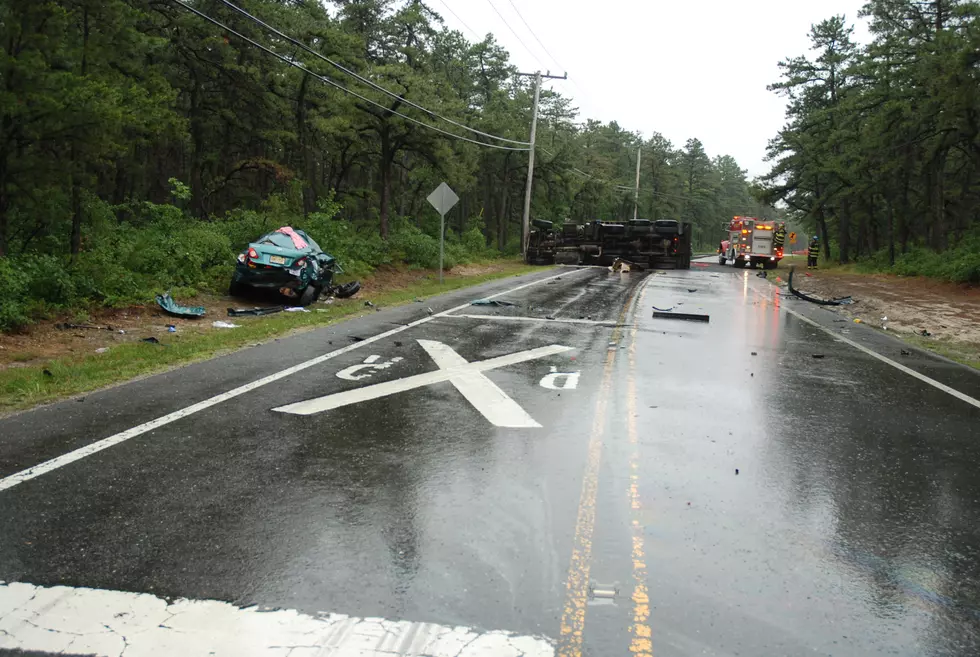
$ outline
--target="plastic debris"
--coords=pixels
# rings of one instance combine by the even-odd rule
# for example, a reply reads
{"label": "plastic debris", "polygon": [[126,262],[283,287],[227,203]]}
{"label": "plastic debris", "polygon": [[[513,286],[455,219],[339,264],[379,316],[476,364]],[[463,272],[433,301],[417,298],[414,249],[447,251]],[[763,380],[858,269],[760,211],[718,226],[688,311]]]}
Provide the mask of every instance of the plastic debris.
{"label": "plastic debris", "polygon": [[856,318],[852,321],[855,321],[853,322],[859,324],[863,323],[861,319],[860,318]]}
{"label": "plastic debris", "polygon": [[471,301],[470,305],[477,306],[511,307],[519,305],[517,303],[504,300],[492,299],[478,299]]}
{"label": "plastic debris", "polygon": [[667,318],[691,321],[710,322],[710,316],[706,314],[682,313],[664,312],[655,310],[653,314],[653,318]]}
{"label": "plastic debris", "polygon": [[102,347],[95,350],[95,353],[105,353],[109,351],[109,348],[105,347]]}
{"label": "plastic debris", "polygon": [[670,312],[673,310],[673,306],[668,308],[661,308],[654,306],[652,306],[654,310],[661,312]]}
{"label": "plastic debris", "polygon": [[281,312],[284,308],[284,306],[274,306],[272,307],[259,307],[238,309],[234,308],[227,308],[227,313],[229,317],[246,316],[258,316],[271,314]]}
{"label": "plastic debris", "polygon": [[369,300],[368,300],[364,302],[364,306],[369,307],[375,307],[375,304]]}
{"label": "plastic debris", "polygon": [[697,292],[697,288],[689,288],[687,291],[690,293],[694,293]]}
{"label": "plastic debris", "polygon": [[821,359],[825,358],[825,355],[823,354],[812,354],[812,358],[817,359]]}
{"label": "plastic debris", "polygon": [[310,311],[303,307],[298,306],[294,307],[285,307],[282,309],[286,312],[303,312],[305,313]]}
{"label": "plastic debris", "polygon": [[754,351],[752,352],[751,353],[752,356],[756,356],[758,355],[757,352]]}
{"label": "plastic debris", "polygon": [[152,344],[161,344],[159,340],[155,337],[150,337],[141,339],[142,342]]}
{"label": "plastic debris", "polygon": [[163,310],[169,314],[180,317],[198,318],[205,315],[205,308],[202,306],[189,307],[180,305],[171,297],[169,293],[155,296],[158,304]]}
{"label": "plastic debris", "polygon": [[908,350],[904,349],[901,349],[900,351],[901,355],[906,356],[912,355],[912,352]]}
{"label": "plastic debris", "polygon": [[96,330],[104,330],[113,331],[117,330],[110,326],[102,326],[87,324],[60,323],[55,325],[55,328],[59,330],[87,329]]}
{"label": "plastic debris", "polygon": [[173,333],[175,333],[177,330],[175,325],[167,325],[167,328],[168,332]]}
{"label": "plastic debris", "polygon": [[238,328],[239,325],[219,320],[212,322],[212,326],[216,328]]}
{"label": "plastic debris", "polygon": [[932,334],[928,331],[924,329],[923,329],[919,331],[919,335],[923,336],[924,337],[930,337]]}
{"label": "plastic debris", "polygon": [[735,475],[738,475],[739,473],[739,469],[737,468],[735,468]]}
{"label": "plastic debris", "polygon": [[51,371],[47,369],[43,369],[43,375],[47,377],[52,377],[54,376],[52,372]]}
{"label": "plastic debris", "polygon": [[434,314],[433,308],[429,307],[427,309],[427,312],[430,316]]}

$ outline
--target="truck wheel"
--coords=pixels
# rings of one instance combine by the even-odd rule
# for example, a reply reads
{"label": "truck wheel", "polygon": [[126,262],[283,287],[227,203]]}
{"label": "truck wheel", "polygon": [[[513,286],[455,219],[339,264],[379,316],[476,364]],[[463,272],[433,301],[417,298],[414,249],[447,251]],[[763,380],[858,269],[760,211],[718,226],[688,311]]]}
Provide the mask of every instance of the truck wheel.
{"label": "truck wheel", "polygon": [[720,255],[722,256],[719,256],[719,264],[721,265],[725,265],[726,263],[726,258],[724,255]]}
{"label": "truck wheel", "polygon": [[743,269],[746,267],[746,261],[743,259],[736,258],[733,262],[733,266],[736,268]]}
{"label": "truck wheel", "polygon": [[769,261],[764,263],[764,268],[765,270],[769,270],[776,269],[777,267],[778,262],[774,261]]}

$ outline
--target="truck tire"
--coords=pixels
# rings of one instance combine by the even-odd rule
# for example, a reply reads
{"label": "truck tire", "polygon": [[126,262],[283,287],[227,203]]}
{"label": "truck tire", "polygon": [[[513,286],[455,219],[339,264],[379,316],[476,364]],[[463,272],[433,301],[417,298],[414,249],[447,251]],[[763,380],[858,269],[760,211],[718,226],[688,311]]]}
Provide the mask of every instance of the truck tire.
{"label": "truck tire", "polygon": [[743,269],[746,267],[747,262],[743,259],[736,258],[733,262],[733,266],[736,268]]}
{"label": "truck tire", "polygon": [[724,255],[720,255],[722,256],[719,256],[719,264],[721,265],[725,265],[726,263],[726,258]]}

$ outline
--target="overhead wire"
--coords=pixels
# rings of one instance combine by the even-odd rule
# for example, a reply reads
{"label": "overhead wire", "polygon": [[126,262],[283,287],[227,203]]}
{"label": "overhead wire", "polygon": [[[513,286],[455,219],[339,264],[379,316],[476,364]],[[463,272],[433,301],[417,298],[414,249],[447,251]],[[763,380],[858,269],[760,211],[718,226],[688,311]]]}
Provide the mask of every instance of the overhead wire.
{"label": "overhead wire", "polygon": [[542,49],[555,64],[562,70],[566,70],[551,53],[539,38],[518,9],[513,0],[507,0],[532,36]]}
{"label": "overhead wire", "polygon": [[528,47],[517,33],[511,26],[495,5],[492,0],[487,0],[493,10],[522,46],[537,62],[541,66],[547,68],[544,65],[534,52]]}
{"label": "overhead wire", "polygon": [[452,16],[476,38],[480,40],[481,38],[478,33],[474,30],[459,17],[448,4],[445,0],[439,0],[440,4],[442,4]]}
{"label": "overhead wire", "polygon": [[407,105],[424,112],[431,116],[483,137],[524,146],[530,146],[529,142],[514,140],[480,131],[430,110],[380,85],[314,50],[302,42],[284,33],[243,9],[229,0],[221,0],[221,2],[271,32],[315,57],[330,64],[339,70],[353,77],[359,81],[391,97],[401,101]]}
{"label": "overhead wire", "polygon": [[529,142],[527,147],[511,147],[488,143],[476,140],[444,130],[389,108],[363,95],[349,89],[329,78],[312,71],[303,65],[289,59],[248,37],[232,29],[214,18],[187,4],[182,0],[172,0],[176,3],[203,19],[244,41],[273,56],[291,66],[300,70],[325,83],[361,100],[377,107],[388,113],[398,116],[410,122],[450,137],[481,146],[509,151],[530,151]]}
{"label": "overhead wire", "polygon": [[[589,179],[601,184],[609,186],[620,191],[626,191],[632,193],[636,193],[636,187],[624,185],[592,175],[576,167],[564,166],[565,169],[581,176]],[[648,189],[640,188],[639,194],[650,194],[667,198],[675,198],[683,200],[689,200],[691,196],[666,193]],[[536,147],[554,159],[556,157],[554,153],[542,147]]]}

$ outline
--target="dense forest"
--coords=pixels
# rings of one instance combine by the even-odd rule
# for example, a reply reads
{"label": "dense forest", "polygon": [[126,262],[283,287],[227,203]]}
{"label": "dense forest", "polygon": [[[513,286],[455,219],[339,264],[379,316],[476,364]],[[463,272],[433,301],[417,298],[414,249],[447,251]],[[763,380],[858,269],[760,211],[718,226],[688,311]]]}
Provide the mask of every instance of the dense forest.
{"label": "dense forest", "polygon": [[862,48],[853,42],[853,28],[842,15],[831,18],[811,28],[812,55],[795,57],[781,63],[782,79],[771,87],[788,99],[788,122],[768,148],[774,167],[762,182],[766,201],[786,204],[790,214],[816,231],[830,248],[823,254],[844,263],[859,260],[900,273],[932,275],[980,284],[980,3],[961,0],[870,0],[861,13],[868,19],[873,40]]}
{"label": "dense forest", "polygon": [[[462,199],[449,218],[450,262],[518,252],[534,79],[520,75],[491,34],[476,43],[445,27],[439,14],[421,0],[3,0],[0,4],[0,78],[0,328],[17,325],[39,310],[82,302],[125,303],[171,286],[218,287],[225,282],[236,252],[261,231],[287,222],[304,227],[357,274],[388,262],[432,266],[439,221],[424,199],[441,180],[449,183]],[[541,92],[532,216],[561,222],[632,218],[636,156],[642,147],[640,217],[693,220],[703,244],[715,244],[720,221],[733,213],[761,212],[742,170],[731,156],[710,157],[696,138],[678,146],[657,134],[646,139],[615,124],[579,119],[573,99],[546,87]]]}

